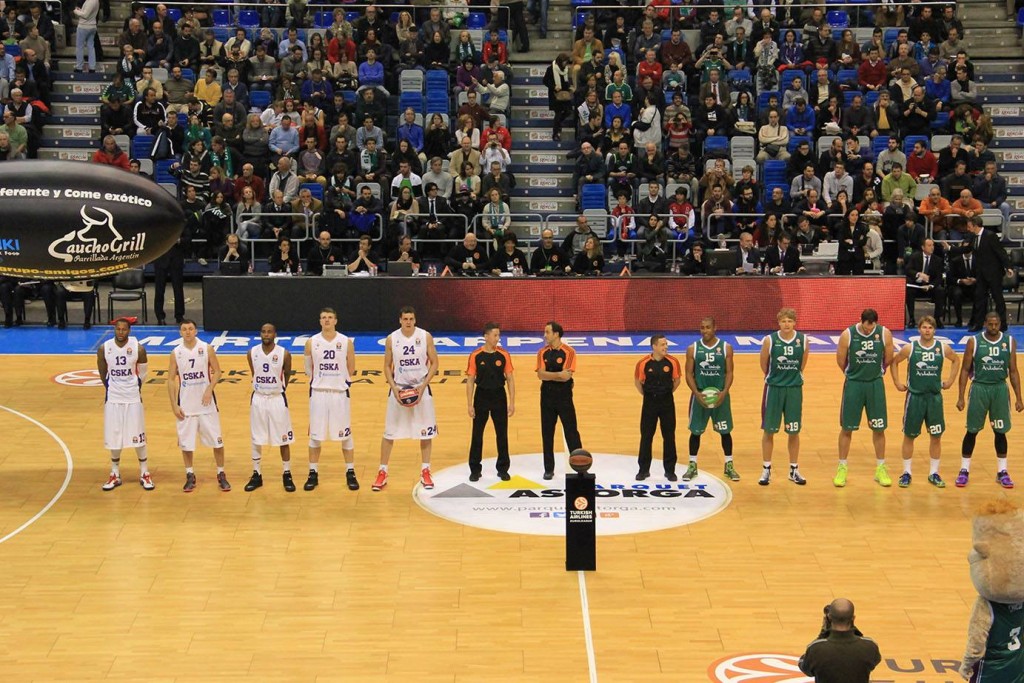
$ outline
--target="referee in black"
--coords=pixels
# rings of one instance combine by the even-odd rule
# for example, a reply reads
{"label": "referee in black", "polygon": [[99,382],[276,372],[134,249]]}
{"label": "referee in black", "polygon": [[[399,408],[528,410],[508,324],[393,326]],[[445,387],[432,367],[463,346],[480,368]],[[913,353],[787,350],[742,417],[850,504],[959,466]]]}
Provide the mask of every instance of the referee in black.
{"label": "referee in black", "polygon": [[[514,414],[515,389],[512,360],[507,351],[498,347],[501,332],[498,324],[491,322],[484,325],[483,333],[484,345],[471,353],[467,369],[467,394],[468,414],[473,420],[469,457],[470,481],[475,482],[481,478],[483,441],[483,435],[489,416],[494,423],[497,451],[497,474],[501,480],[508,482],[510,462],[508,442],[508,418]],[[508,389],[507,397],[505,389],[506,382]]]}
{"label": "referee in black", "polygon": [[543,479],[550,480],[554,478],[554,434],[557,421],[561,419],[564,436],[570,452],[582,448],[581,440],[577,427],[577,418],[572,396],[573,376],[576,370],[576,355],[573,349],[562,342],[563,328],[559,323],[552,321],[545,326],[544,335],[545,347],[538,351],[536,369],[538,378],[542,381],[540,409],[544,470]]}
{"label": "referee in black", "polygon": [[634,377],[635,385],[643,396],[640,423],[640,442],[638,460],[639,470],[636,476],[637,482],[649,478],[652,459],[652,446],[655,433],[660,420],[663,443],[663,462],[666,480],[676,481],[675,468],[677,457],[675,434],[676,416],[673,394],[681,383],[681,366],[677,359],[668,353],[668,341],[664,335],[656,334],[650,340],[652,351],[637,363]]}

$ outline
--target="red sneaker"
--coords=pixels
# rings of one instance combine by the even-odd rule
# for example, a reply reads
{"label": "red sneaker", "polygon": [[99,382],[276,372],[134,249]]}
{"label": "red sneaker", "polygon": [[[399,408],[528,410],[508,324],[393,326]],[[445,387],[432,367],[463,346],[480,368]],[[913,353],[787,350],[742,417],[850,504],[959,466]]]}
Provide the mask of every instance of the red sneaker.
{"label": "red sneaker", "polygon": [[434,485],[429,468],[423,468],[421,471],[421,477],[420,482],[424,489],[430,490],[434,488]]}
{"label": "red sneaker", "polygon": [[386,470],[380,469],[377,476],[372,485],[372,491],[380,491],[387,485],[388,479],[388,474]]}
{"label": "red sneaker", "polygon": [[155,485],[149,472],[148,472],[140,476],[140,483],[143,488],[148,491],[154,489]]}

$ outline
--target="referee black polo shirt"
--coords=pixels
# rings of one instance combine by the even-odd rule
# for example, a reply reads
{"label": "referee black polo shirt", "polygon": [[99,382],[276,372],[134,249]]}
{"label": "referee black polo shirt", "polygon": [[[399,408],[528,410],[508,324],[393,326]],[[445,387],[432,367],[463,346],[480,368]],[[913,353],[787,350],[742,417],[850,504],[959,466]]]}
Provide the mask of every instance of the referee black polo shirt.
{"label": "referee black polo shirt", "polygon": [[491,393],[502,392],[504,388],[506,377],[514,372],[511,358],[507,351],[498,346],[493,352],[487,352],[483,346],[471,353],[468,363],[467,375],[475,377],[477,390]]}
{"label": "referee black polo shirt", "polygon": [[[557,350],[547,345],[538,352],[537,359],[536,371],[544,370],[548,372],[560,372],[564,370],[576,371],[576,355],[574,350],[563,342]],[[547,393],[570,393],[575,381],[571,379],[566,382],[547,380],[542,381],[541,391]]]}
{"label": "referee black polo shirt", "polygon": [[661,360],[654,359],[653,355],[648,354],[636,364],[635,378],[643,384],[643,393],[647,396],[660,396],[672,394],[674,380],[681,378],[681,371],[680,364],[676,358],[668,354]]}

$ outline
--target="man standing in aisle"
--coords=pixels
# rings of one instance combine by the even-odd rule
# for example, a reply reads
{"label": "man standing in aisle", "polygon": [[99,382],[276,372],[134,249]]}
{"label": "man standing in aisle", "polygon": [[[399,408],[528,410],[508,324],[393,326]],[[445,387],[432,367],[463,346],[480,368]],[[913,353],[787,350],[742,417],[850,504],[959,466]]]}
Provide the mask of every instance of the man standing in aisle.
{"label": "man standing in aisle", "polygon": [[675,467],[677,460],[677,454],[675,434],[676,414],[673,394],[681,383],[681,369],[678,360],[668,353],[668,341],[664,335],[656,334],[651,337],[651,353],[642,358],[636,365],[634,380],[637,389],[643,396],[641,411],[637,482],[649,478],[652,459],[652,447],[655,432],[660,421],[663,441],[663,463],[665,478],[669,481],[676,481]]}
{"label": "man standing in aisle", "polygon": [[346,479],[349,490],[358,490],[359,486],[354,469],[354,442],[351,429],[351,413],[349,388],[355,369],[355,356],[353,340],[337,331],[337,312],[331,308],[322,308],[320,314],[321,332],[306,341],[304,352],[304,364],[306,373],[310,380],[309,473],[303,489],[310,492],[318,486],[318,469],[323,441],[340,441],[346,465]]}
{"label": "man standing in aisle", "polygon": [[725,461],[724,475],[732,481],[739,481],[740,477],[733,465],[733,442],[731,434],[733,423],[729,393],[733,380],[733,347],[717,337],[715,320],[709,316],[701,320],[699,330],[702,338],[687,348],[685,370],[687,384],[691,392],[689,407],[689,464],[681,480],[690,481],[698,475],[697,462],[701,439],[710,419],[713,428],[720,436]]}
{"label": "man standing in aisle", "polygon": [[292,360],[290,352],[276,344],[276,326],[266,322],[260,329],[261,344],[251,348],[246,356],[253,382],[253,391],[250,401],[250,414],[253,473],[243,490],[252,491],[262,486],[262,446],[279,446],[283,467],[283,484],[286,491],[294,493],[295,489],[290,468],[290,446],[295,440],[286,397],[286,389],[291,374]]}
{"label": "man standing in aisle", "polygon": [[[939,488],[946,486],[939,473],[941,450],[941,438],[945,430],[942,391],[951,387],[959,373],[960,359],[951,346],[935,339],[936,320],[930,316],[924,316],[918,324],[919,338],[902,347],[892,360],[891,373],[896,390],[908,392],[904,407],[902,451],[904,470],[898,481],[900,488],[908,488],[912,479],[912,459],[915,439],[920,435],[923,422],[929,435],[930,472],[928,478],[929,483]],[[898,367],[904,361],[908,361],[906,384],[900,381]],[[942,379],[944,364],[947,360],[952,367],[948,382]]]}
{"label": "man standing in aisle", "polygon": [[562,341],[564,330],[559,323],[552,321],[545,326],[544,333],[545,346],[537,353],[536,374],[542,383],[540,407],[543,457],[544,468],[543,479],[550,480],[554,478],[554,435],[557,422],[561,420],[564,437],[570,453],[583,447],[577,426],[577,419],[573,398],[574,375],[576,370],[576,355],[574,350]]}
{"label": "man standing in aisle", "polygon": [[765,337],[760,354],[760,365],[766,379],[762,403],[762,446],[763,468],[758,483],[763,486],[770,485],[771,463],[774,445],[774,435],[782,425],[788,437],[789,468],[789,479],[798,485],[805,485],[806,481],[798,471],[798,463],[802,422],[803,375],[810,353],[805,334],[796,331],[796,311],[791,308],[782,308],[777,315],[779,331]]}
{"label": "man standing in aisle", "polygon": [[[469,452],[470,481],[477,481],[481,478],[483,441],[483,435],[489,416],[493,422],[495,432],[497,453],[496,469],[500,479],[507,482],[510,478],[509,472],[510,462],[508,439],[508,418],[514,414],[515,389],[512,359],[506,350],[498,346],[500,341],[500,327],[495,323],[486,323],[483,332],[484,345],[470,354],[467,370],[467,404],[469,416],[473,419],[471,442]],[[506,397],[506,383],[509,391]]]}
{"label": "man standing in aisle", "polygon": [[185,494],[194,491],[197,483],[193,467],[194,454],[197,437],[201,439],[203,445],[213,448],[217,471],[217,479],[220,490],[226,492],[232,490],[224,470],[225,458],[221,424],[214,390],[221,377],[221,370],[215,351],[211,345],[198,339],[196,322],[184,318],[179,327],[181,342],[170,355],[169,367],[168,390],[172,411],[177,419],[178,444],[181,449],[186,473],[186,481],[183,487]]}
{"label": "man standing in aisle", "polygon": [[438,370],[438,359],[432,334],[416,326],[416,315],[413,307],[405,306],[400,311],[400,328],[388,336],[385,341],[384,376],[390,388],[387,403],[384,432],[381,444],[380,468],[372,487],[372,491],[380,491],[387,485],[389,460],[395,439],[419,440],[422,460],[420,482],[424,489],[434,489],[430,469],[432,442],[438,433],[434,406],[429,384]]}
{"label": "man standing in aisle", "polygon": [[1003,277],[1012,275],[1009,258],[1002,244],[998,233],[984,228],[980,216],[974,216],[967,220],[967,230],[973,237],[973,255],[976,262],[976,279],[974,289],[974,300],[970,325],[970,332],[982,331],[983,321],[987,332],[987,321],[984,314],[988,311],[988,300],[991,295],[996,311],[1000,319],[1000,330],[1007,331],[1007,315],[1003,292]]}
{"label": "man standing in aisle", "polygon": [[887,426],[887,412],[883,379],[885,372],[893,357],[892,333],[878,322],[878,313],[869,307],[863,311],[860,323],[849,327],[841,334],[836,355],[838,365],[844,372],[846,377],[843,388],[840,419],[841,430],[838,443],[839,463],[833,482],[836,487],[844,487],[847,481],[848,467],[847,463],[853,432],[859,429],[862,413],[866,412],[876,457],[875,481],[885,488],[891,486],[892,482],[885,465],[885,430]]}
{"label": "man standing in aisle", "polygon": [[104,342],[97,353],[97,367],[105,389],[104,418],[104,441],[111,454],[111,474],[102,489],[109,492],[122,484],[119,468],[122,448],[131,447],[135,449],[140,465],[140,484],[146,491],[155,489],[148,467],[146,432],[140,388],[148,369],[148,359],[146,350],[131,333],[131,324],[123,318],[116,321],[114,327],[114,339]]}
{"label": "man standing in aisle", "polygon": [[1024,411],[1016,355],[1015,339],[1000,330],[1001,320],[999,313],[991,312],[986,315],[984,332],[968,339],[960,372],[957,410],[963,412],[965,404],[964,397],[968,379],[972,378],[967,408],[967,431],[963,440],[961,468],[955,483],[960,489],[968,484],[971,462],[977,435],[983,427],[987,416],[993,431],[997,461],[997,481],[1003,488],[1012,489],[1014,484],[1007,471],[1007,459],[1008,447],[1006,433],[1011,429],[1011,417],[1006,379],[1010,381],[1015,397],[1015,411]]}

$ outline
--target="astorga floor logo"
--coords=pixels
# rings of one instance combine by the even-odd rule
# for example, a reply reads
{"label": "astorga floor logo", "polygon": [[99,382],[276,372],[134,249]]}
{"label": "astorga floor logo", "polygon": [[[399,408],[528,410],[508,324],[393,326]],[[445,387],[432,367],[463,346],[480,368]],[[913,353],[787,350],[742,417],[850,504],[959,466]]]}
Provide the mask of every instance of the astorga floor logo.
{"label": "astorga floor logo", "polygon": [[[430,512],[452,522],[485,529],[513,533],[556,536],[564,535],[567,502],[565,498],[564,477],[569,470],[564,462],[559,463],[554,480],[544,482],[542,454],[512,456],[509,481],[500,481],[495,472],[495,458],[483,461],[484,476],[477,482],[469,482],[466,464],[434,472],[435,489],[428,491],[417,486],[413,494],[417,503]],[[598,535],[618,535],[662,530],[694,523],[718,513],[731,502],[732,492],[720,479],[703,472],[692,482],[671,482],[656,476],[640,483],[634,480],[637,467],[635,456],[595,453],[591,472],[596,475],[597,490],[596,511],[596,526]]]}

